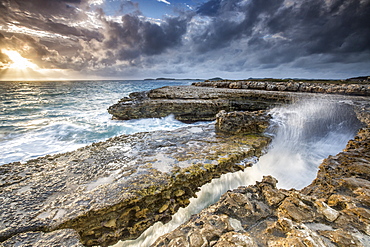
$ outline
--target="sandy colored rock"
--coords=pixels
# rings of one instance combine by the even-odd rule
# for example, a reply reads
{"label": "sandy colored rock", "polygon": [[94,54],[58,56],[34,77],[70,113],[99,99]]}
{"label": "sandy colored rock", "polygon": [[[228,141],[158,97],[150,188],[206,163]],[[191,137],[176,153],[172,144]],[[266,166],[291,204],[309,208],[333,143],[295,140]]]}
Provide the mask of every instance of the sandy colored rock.
{"label": "sandy colored rock", "polygon": [[[171,132],[163,131],[116,137],[69,153],[43,157],[24,163],[14,163],[0,166],[0,223],[0,240],[5,245],[64,245],[107,245],[115,243],[119,239],[134,239],[156,221],[167,222],[178,208],[186,206],[201,185],[224,173],[241,170],[248,166],[248,157],[260,155],[263,148],[269,143],[269,139],[260,135],[230,134],[226,132],[216,132],[213,124],[185,128]],[[190,246],[229,246],[235,245],[256,246],[349,246],[370,246],[369,210],[370,206],[370,180],[369,127],[364,127],[348,145],[346,149],[337,155],[328,157],[321,165],[317,177],[311,185],[300,191],[276,189],[276,179],[268,176],[254,186],[241,187],[222,196],[220,201],[206,209],[172,232],[158,239],[154,246]],[[325,87],[306,83],[270,84],[263,82],[237,83],[219,82],[209,88],[196,86],[182,87],[167,87],[146,92],[134,93],[108,109],[117,119],[128,119],[146,117],[160,117],[174,114],[178,120],[187,121],[213,120],[220,110],[234,111],[239,110],[259,110],[294,101],[294,97],[304,97],[303,92],[349,93],[357,95],[359,90],[367,96],[368,86],[354,86],[349,89],[336,85]],[[353,98],[345,97],[349,101],[353,100],[358,118],[369,126],[369,99],[365,98],[360,102]],[[276,92],[261,91],[268,89]]]}
{"label": "sandy colored rock", "polygon": [[[300,246],[304,247],[311,246],[327,247],[338,246],[357,246],[361,247],[370,246],[370,172],[368,168],[370,163],[370,128],[366,127],[359,130],[355,138],[349,142],[343,152],[325,159],[321,165],[316,179],[307,187],[299,191],[293,189],[289,190],[276,189],[277,180],[270,176],[263,177],[263,181],[247,187],[242,187],[224,194],[218,202],[205,209],[172,232],[165,235],[158,239],[152,246],[156,247],[165,246],[174,234],[182,239],[187,240],[190,235],[200,231],[198,222],[203,222],[215,216],[229,218],[232,228],[220,225],[215,231],[212,242],[208,240],[203,246],[288,246]],[[202,228],[210,227],[203,223]],[[183,246],[190,243],[186,241]]]}
{"label": "sandy colored rock", "polygon": [[338,81],[334,83],[323,82],[296,81],[274,81],[272,78],[271,80],[259,81],[247,80],[227,81],[229,80],[217,81],[209,81],[199,82],[193,83],[193,85],[201,87],[230,88],[231,89],[246,89],[263,90],[270,91],[291,92],[314,93],[336,94],[349,95],[366,96],[370,96],[370,86],[368,82],[360,83],[351,83],[349,84]]}
{"label": "sandy colored rock", "polygon": [[223,110],[216,115],[216,130],[227,133],[236,134],[242,133],[243,134],[255,134],[262,133],[266,130],[269,125],[269,121],[271,120],[271,116],[265,111],[260,111],[242,112],[238,111],[236,112],[227,112]]}
{"label": "sandy colored rock", "polygon": [[0,244],[0,246],[8,247],[21,246],[46,247],[44,246],[58,246],[79,247],[83,247],[79,236],[77,232],[71,229],[62,229],[64,230],[59,230],[48,233],[40,232],[28,232],[19,234],[11,238]]}
{"label": "sandy colored rock", "polygon": [[82,244],[107,246],[116,242],[120,239],[132,239],[137,237],[146,229],[157,221],[167,222],[178,209],[189,205],[189,198],[194,197],[199,187],[224,173],[241,170],[250,164],[245,159],[260,155],[269,142],[269,138],[259,135],[220,135],[215,132],[214,123],[192,126],[172,131],[160,131],[120,136],[67,153],[43,157],[23,163],[13,163],[0,166],[0,223],[0,241],[5,241],[11,238],[32,232],[52,232],[59,229],[74,229],[80,236]]}
{"label": "sandy colored rock", "polygon": [[291,102],[294,98],[294,94],[286,92],[265,92],[254,90],[237,90],[226,88],[198,87],[193,86],[170,86],[151,90],[146,92],[130,94],[129,98],[124,98],[117,103],[109,107],[108,112],[116,119],[124,120],[131,119],[159,117],[164,117],[173,114],[177,120],[187,122],[215,120],[217,113],[222,110],[228,111],[249,111],[264,110],[280,104]]}

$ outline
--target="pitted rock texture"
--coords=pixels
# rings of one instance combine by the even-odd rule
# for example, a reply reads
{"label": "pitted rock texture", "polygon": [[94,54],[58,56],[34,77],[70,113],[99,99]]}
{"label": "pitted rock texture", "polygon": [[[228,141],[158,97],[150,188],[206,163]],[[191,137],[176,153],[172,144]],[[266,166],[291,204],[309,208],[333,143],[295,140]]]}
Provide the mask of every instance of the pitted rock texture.
{"label": "pitted rock texture", "polygon": [[216,115],[220,110],[231,111],[248,111],[265,110],[277,105],[294,101],[295,97],[294,93],[282,92],[266,92],[255,90],[237,90],[222,88],[187,86],[172,86],[152,90],[148,92],[135,93],[130,94],[129,98],[123,98],[116,104],[109,107],[108,111],[114,118],[122,120],[135,119],[141,118],[164,117],[173,114],[177,120],[186,122],[205,121],[215,120]]}
{"label": "pitted rock texture", "polygon": [[250,89],[259,90],[289,92],[315,93],[336,94],[347,95],[366,96],[370,96],[370,83],[359,84],[349,83],[332,84],[334,83],[314,82],[292,81],[262,81],[244,80],[240,80],[232,81],[225,80],[221,81],[209,81],[199,82],[193,83],[193,85],[201,87],[229,88],[234,89]]}
{"label": "pitted rock texture", "polygon": [[120,136],[67,153],[35,159],[23,164],[13,163],[0,166],[0,242],[10,238],[21,239],[24,234],[33,234],[38,231],[51,232],[60,229],[73,229],[78,232],[83,245],[99,245],[106,246],[114,243],[121,239],[132,239],[137,237],[147,228],[158,221],[167,222],[179,207],[185,207],[189,202],[189,198],[194,197],[200,186],[225,173],[244,169],[248,164],[242,160],[255,156],[259,156],[270,139],[259,135],[221,135],[216,133],[214,123],[187,127],[173,131],[160,131]]}
{"label": "pitted rock texture", "polygon": [[270,176],[264,177],[263,181],[247,187],[242,187],[224,194],[218,202],[210,206],[170,233],[159,238],[152,246],[158,247],[163,246],[190,246],[194,247],[207,246],[312,246],[328,247],[337,246],[370,246],[370,128],[366,127],[360,130],[355,138],[349,142],[345,150],[337,155],[328,157],[321,165],[316,179],[308,186],[301,191],[276,189],[277,180]]}
{"label": "pitted rock texture", "polygon": [[263,133],[269,126],[269,122],[272,117],[265,111],[241,112],[227,112],[223,110],[219,112],[216,116],[216,130],[227,133],[234,134],[238,134],[242,133],[244,134]]}
{"label": "pitted rock texture", "polygon": [[79,236],[77,232],[71,229],[65,229],[63,230],[59,230],[48,233],[40,232],[28,232],[19,234],[11,238],[0,244],[0,246],[8,247],[21,246],[43,247],[48,246],[54,246],[77,247],[83,247]]}

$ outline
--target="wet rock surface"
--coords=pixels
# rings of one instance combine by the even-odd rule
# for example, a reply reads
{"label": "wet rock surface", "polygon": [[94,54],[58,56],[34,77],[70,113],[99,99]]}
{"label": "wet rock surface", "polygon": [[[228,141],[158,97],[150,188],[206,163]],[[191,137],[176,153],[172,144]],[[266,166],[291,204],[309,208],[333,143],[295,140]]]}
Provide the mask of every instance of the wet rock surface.
{"label": "wet rock surface", "polygon": [[[190,198],[194,196],[200,186],[225,173],[244,169],[248,164],[242,160],[261,154],[262,150],[269,142],[269,138],[258,135],[235,135],[217,134],[213,123],[187,127],[174,131],[160,131],[120,136],[67,153],[35,159],[23,164],[13,163],[0,166],[0,241],[5,241],[4,245],[9,246],[18,241],[24,241],[18,244],[40,245],[53,236],[59,236],[55,231],[65,229],[59,234],[66,234],[65,239],[80,242],[84,245],[110,245],[121,239],[132,239],[137,237],[148,227],[158,221],[167,222],[179,208],[188,205]],[[78,233],[79,237],[74,234],[71,229]]]}
{"label": "wet rock surface", "polygon": [[368,125],[364,128],[360,129],[355,138],[347,143],[347,147],[340,153],[334,156],[330,156],[320,165],[317,177],[310,185],[300,191],[292,189],[291,190],[277,189],[276,185],[277,180],[270,176],[263,177],[263,181],[247,187],[240,187],[224,194],[218,202],[205,209],[175,230],[159,238],[152,246],[193,246],[287,246],[370,246],[370,144],[369,111],[362,108],[358,118]]}
{"label": "wet rock surface", "polygon": [[[83,247],[79,236],[77,232],[71,229],[65,229],[61,230],[57,230],[49,233],[39,232],[28,232],[19,234],[9,239],[2,243],[4,247],[25,246],[39,247],[52,246],[58,246],[79,247]],[[1,247],[1,242],[0,245]]]}
{"label": "wet rock surface", "polygon": [[265,111],[241,112],[227,112],[223,110],[216,115],[216,130],[222,132],[233,134],[238,134],[242,133],[244,134],[259,133],[263,133],[269,126],[269,122],[272,117]]}
{"label": "wet rock surface", "polygon": [[109,107],[108,111],[114,118],[123,120],[132,119],[156,117],[164,117],[173,114],[177,120],[187,122],[215,120],[216,115],[220,110],[231,111],[249,111],[264,110],[280,104],[292,102],[296,96],[294,93],[282,92],[272,92],[253,90],[237,90],[226,88],[198,87],[194,86],[172,86],[152,90],[148,92],[135,93],[131,94],[129,98],[123,98],[116,104]]}
{"label": "wet rock surface", "polygon": [[263,81],[243,80],[231,81],[225,80],[220,81],[211,81],[197,82],[192,85],[203,87],[225,88],[238,89],[247,89],[262,90],[271,91],[292,92],[315,93],[335,94],[348,95],[366,96],[370,96],[370,85],[368,82],[363,84],[347,83],[342,83],[338,84],[334,83],[317,82],[297,81]]}

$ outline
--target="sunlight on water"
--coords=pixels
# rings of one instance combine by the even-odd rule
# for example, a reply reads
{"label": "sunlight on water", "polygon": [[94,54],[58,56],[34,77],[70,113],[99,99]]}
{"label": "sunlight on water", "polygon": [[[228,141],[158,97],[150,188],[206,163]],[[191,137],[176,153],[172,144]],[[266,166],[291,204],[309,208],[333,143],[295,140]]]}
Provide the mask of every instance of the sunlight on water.
{"label": "sunlight on water", "polygon": [[170,117],[159,119],[150,119],[123,121],[113,121],[107,111],[108,107],[124,97],[135,91],[143,91],[168,85],[189,85],[192,81],[63,81],[59,82],[0,82],[0,146],[5,148],[0,149],[0,165],[17,161],[23,162],[33,158],[49,154],[71,151],[94,142],[102,141],[117,135],[146,131],[150,131],[162,129],[170,130],[186,125]]}
{"label": "sunlight on water", "polygon": [[360,124],[350,106],[322,98],[316,98],[309,100],[305,100],[295,104],[272,109],[270,113],[273,117],[272,125],[269,131],[274,138],[266,154],[262,156],[254,166],[239,172],[226,174],[208,184],[204,185],[197,194],[197,198],[192,198],[188,207],[180,209],[167,224],[157,223],[144,232],[138,239],[119,242],[114,246],[131,247],[139,247],[150,246],[159,237],[171,231],[189,219],[194,214],[199,213],[202,209],[219,200],[220,196],[228,190],[253,184],[257,181],[261,181],[264,175],[271,175],[278,179],[278,187],[288,189],[293,188],[300,189],[308,185],[315,178],[320,162],[329,155],[334,155],[341,151],[360,128]]}

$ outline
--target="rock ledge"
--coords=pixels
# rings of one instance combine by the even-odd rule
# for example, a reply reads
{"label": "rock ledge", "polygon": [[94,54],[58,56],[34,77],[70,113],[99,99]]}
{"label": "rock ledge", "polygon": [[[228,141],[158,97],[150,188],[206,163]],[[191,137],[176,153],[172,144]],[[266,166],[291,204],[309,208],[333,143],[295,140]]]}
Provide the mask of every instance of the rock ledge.
{"label": "rock ledge", "polygon": [[30,243],[37,246],[49,239],[51,244],[58,239],[52,240],[53,236],[66,236],[60,244],[68,246],[72,243],[81,243],[88,246],[97,245],[107,246],[120,240],[137,238],[142,232],[157,221],[167,222],[178,209],[189,205],[189,198],[194,197],[199,187],[224,173],[241,170],[249,165],[246,159],[261,155],[262,150],[268,145],[270,139],[261,135],[236,135],[216,134],[214,124],[187,127],[174,131],[160,131],[120,136],[67,153],[43,157],[23,163],[13,163],[0,166],[0,240],[4,246],[11,246]]}
{"label": "rock ledge", "polygon": [[247,247],[268,246],[363,246],[370,246],[370,139],[369,114],[367,110],[367,114],[361,113],[359,118],[366,123],[367,127],[359,130],[354,140],[349,141],[346,148],[341,153],[329,157],[320,165],[317,177],[310,185],[299,191],[293,189],[289,190],[276,189],[277,180],[270,176],[264,177],[263,181],[247,187],[242,187],[224,194],[219,201],[203,211],[170,233],[159,238],[152,246],[190,246],[194,247],[207,246],[219,247],[224,246],[243,246]]}

